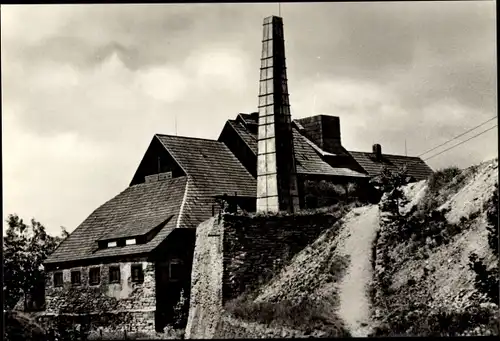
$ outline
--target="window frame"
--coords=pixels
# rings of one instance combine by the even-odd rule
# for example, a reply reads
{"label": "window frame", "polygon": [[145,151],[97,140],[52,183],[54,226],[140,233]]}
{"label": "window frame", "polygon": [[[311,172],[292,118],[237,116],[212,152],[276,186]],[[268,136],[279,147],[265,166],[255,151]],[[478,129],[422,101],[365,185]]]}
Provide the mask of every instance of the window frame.
{"label": "window frame", "polygon": [[176,265],[181,267],[185,264],[184,263],[182,260],[178,259],[173,259],[169,261],[168,269],[169,279],[170,282],[177,282],[181,280],[182,278],[182,276],[173,277],[172,274],[172,265]]}
{"label": "window frame", "polygon": [[[99,285],[101,281],[101,271],[100,267],[92,267],[90,268],[89,269],[89,280],[88,278],[89,284],[90,286],[97,285]],[[92,281],[93,276],[91,275],[96,272],[97,272],[97,280],[96,282]]]}
{"label": "window frame", "polygon": [[[71,284],[74,286],[78,286],[82,284],[81,277],[81,270],[71,270],[70,274],[71,278]],[[78,278],[78,281],[74,280],[77,278]],[[79,276],[76,276],[77,275]]]}
{"label": "window frame", "polygon": [[[53,286],[56,287],[63,287],[64,285],[64,281],[63,272],[61,271],[55,271],[53,275]],[[60,284],[57,283],[56,279],[56,275],[59,276],[60,274]]]}
{"label": "window frame", "polygon": [[[131,264],[131,281],[135,283],[143,283],[144,281],[144,271],[143,266],[141,263],[137,263],[135,264]],[[135,277],[134,275],[134,271],[135,269],[139,269],[139,272],[138,277]]]}
{"label": "window frame", "polygon": [[[121,274],[120,267],[119,265],[117,266],[110,266],[109,268],[109,272],[108,276],[109,282],[110,284],[114,284],[117,283],[117,284],[121,283]],[[114,280],[112,280],[112,274],[115,270],[118,274],[118,279]]]}

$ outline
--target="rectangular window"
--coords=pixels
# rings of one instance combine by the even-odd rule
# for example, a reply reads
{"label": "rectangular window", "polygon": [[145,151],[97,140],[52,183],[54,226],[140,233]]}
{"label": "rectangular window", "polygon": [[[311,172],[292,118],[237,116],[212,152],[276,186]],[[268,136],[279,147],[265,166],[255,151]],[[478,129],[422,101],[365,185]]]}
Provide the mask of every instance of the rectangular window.
{"label": "rectangular window", "polygon": [[136,282],[141,283],[144,281],[144,276],[142,264],[132,264],[131,266],[131,270],[132,282]]}
{"label": "rectangular window", "polygon": [[108,248],[116,247],[117,246],[117,242],[115,241],[113,242],[108,242],[107,247],[108,245]]}
{"label": "rectangular window", "polygon": [[100,282],[100,268],[96,267],[97,268],[90,268],[89,273],[89,285],[98,285]]}
{"label": "rectangular window", "polygon": [[126,245],[132,245],[136,244],[136,239],[134,238],[132,239],[127,239],[126,241]]}
{"label": "rectangular window", "polygon": [[74,285],[80,285],[81,283],[81,272],[78,270],[74,271],[71,271],[71,283]]}
{"label": "rectangular window", "polygon": [[181,279],[182,275],[182,261],[180,260],[171,260],[169,264],[169,280],[172,281],[177,281]]}
{"label": "rectangular window", "polygon": [[61,272],[57,272],[55,273],[54,274],[54,287],[59,287],[63,286],[63,273]]}
{"label": "rectangular window", "polygon": [[120,283],[120,267],[118,266],[111,266],[109,269],[109,282],[112,283]]}

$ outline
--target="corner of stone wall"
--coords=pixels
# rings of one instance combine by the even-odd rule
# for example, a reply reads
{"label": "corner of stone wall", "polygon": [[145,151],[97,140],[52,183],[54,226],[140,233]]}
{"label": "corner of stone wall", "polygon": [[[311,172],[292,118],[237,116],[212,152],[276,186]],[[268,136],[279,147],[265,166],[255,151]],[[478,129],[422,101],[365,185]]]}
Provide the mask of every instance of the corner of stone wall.
{"label": "corner of stone wall", "polygon": [[188,319],[185,331],[185,339],[198,338],[213,338],[222,313],[222,291],[223,255],[222,248],[223,232],[223,220],[218,215],[203,222],[197,227],[196,238],[191,277],[191,292]]}

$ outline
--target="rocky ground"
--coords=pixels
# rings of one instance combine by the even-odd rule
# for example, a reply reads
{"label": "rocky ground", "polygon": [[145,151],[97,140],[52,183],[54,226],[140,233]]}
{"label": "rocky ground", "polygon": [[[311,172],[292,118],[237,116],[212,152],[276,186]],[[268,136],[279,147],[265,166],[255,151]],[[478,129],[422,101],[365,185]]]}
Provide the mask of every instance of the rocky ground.
{"label": "rocky ground", "polygon": [[[498,160],[492,160],[459,172],[456,176],[450,177],[439,189],[430,189],[427,180],[407,186],[404,191],[410,202],[400,211],[408,216],[401,222],[391,222],[390,213],[381,212],[382,220],[380,233],[374,246],[375,260],[375,282],[372,289],[374,303],[373,316],[386,330],[379,329],[382,336],[397,330],[396,335],[488,335],[498,333],[498,322],[492,324],[491,319],[495,318],[493,312],[498,310],[498,305],[489,301],[485,294],[477,288],[477,275],[470,265],[470,257],[473,253],[482,259],[487,270],[498,266],[498,257],[488,244],[488,220],[486,208],[494,193],[498,188]],[[410,236],[405,236],[407,229],[414,229]],[[448,329],[443,321],[454,325]]]}

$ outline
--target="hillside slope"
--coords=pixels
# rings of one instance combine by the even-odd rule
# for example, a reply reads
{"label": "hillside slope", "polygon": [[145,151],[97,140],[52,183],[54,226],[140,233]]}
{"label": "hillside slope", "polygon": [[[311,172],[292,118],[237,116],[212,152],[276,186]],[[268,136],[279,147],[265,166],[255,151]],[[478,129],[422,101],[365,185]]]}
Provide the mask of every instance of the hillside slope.
{"label": "hillside slope", "polygon": [[233,338],[317,337],[391,335],[414,336],[498,335],[498,159],[463,170],[449,169],[437,173],[427,181],[422,181],[404,186],[403,191],[408,203],[399,209],[400,216],[387,209],[387,196],[377,205],[369,205],[352,209],[313,242],[299,252],[264,285],[226,304],[218,318],[219,322],[215,328],[210,316],[210,337]]}
{"label": "hillside slope", "polygon": [[[385,198],[381,203],[381,228],[374,246],[374,263],[375,277],[372,289],[373,317],[380,324],[375,334],[382,335],[485,335],[498,334],[498,285],[498,249],[492,248],[495,231],[498,245],[498,202],[494,203],[494,197],[498,192],[498,160],[496,159],[461,171],[453,169],[439,173],[429,180],[409,185],[403,190],[410,202],[400,211],[404,216],[399,218],[383,209]],[[481,261],[474,265],[474,256]]]}

